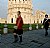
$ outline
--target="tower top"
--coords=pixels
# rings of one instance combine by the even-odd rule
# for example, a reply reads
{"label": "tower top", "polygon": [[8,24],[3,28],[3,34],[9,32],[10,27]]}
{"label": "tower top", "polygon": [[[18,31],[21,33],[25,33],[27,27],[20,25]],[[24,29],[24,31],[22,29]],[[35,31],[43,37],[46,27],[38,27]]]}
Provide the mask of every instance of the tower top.
{"label": "tower top", "polygon": [[27,3],[28,5],[29,2],[32,3],[32,0],[8,0],[8,2],[12,2],[19,3]]}

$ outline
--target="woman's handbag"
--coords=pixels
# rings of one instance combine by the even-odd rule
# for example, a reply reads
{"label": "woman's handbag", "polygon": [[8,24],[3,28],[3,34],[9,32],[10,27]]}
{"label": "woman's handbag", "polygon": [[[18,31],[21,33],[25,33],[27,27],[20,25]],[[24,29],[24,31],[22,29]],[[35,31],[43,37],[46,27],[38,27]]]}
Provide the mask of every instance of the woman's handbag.
{"label": "woman's handbag", "polygon": [[14,26],[14,29],[17,29],[21,20],[20,18],[17,25],[18,26]]}
{"label": "woman's handbag", "polygon": [[14,29],[17,29],[17,26],[14,26]]}

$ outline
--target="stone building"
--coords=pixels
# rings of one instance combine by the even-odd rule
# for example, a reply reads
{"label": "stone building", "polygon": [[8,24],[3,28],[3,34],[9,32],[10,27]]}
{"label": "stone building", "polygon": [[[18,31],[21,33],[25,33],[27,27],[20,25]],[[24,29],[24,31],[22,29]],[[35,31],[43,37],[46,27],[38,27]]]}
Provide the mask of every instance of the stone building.
{"label": "stone building", "polygon": [[34,23],[43,23],[43,21],[45,17],[46,12],[44,11],[38,10],[35,12],[35,16],[33,17],[34,19]]}
{"label": "stone building", "polygon": [[31,23],[30,19],[31,20],[32,20],[31,16],[32,18],[32,11],[33,13],[32,6],[32,0],[8,0],[8,12],[7,23],[15,23],[16,21],[17,15],[17,11],[21,11],[21,15],[23,19],[25,25],[26,24]]}
{"label": "stone building", "polygon": [[[32,0],[8,0],[8,10],[7,23],[14,23],[12,24],[16,23],[17,15],[17,11],[21,11],[21,15],[23,19],[24,23],[24,24],[28,24],[39,23],[43,23],[43,21],[45,17],[46,12],[42,10],[37,10],[35,11],[35,15],[33,15],[33,10],[34,12],[32,4]],[[49,17],[50,19],[50,14]]]}
{"label": "stone building", "polygon": [[[43,21],[45,17],[46,12],[45,11],[37,10],[37,11],[35,11],[35,15],[30,16],[30,18],[28,17],[26,21],[25,24],[43,23]],[[0,18],[0,23],[5,23],[5,21],[7,21],[8,18]],[[48,14],[48,17],[50,19],[50,15]],[[29,20],[29,22],[27,20]],[[11,22],[10,24],[12,24]],[[24,19],[25,19],[25,18]],[[8,20],[9,21],[9,20]],[[25,21],[25,20],[24,21]]]}
{"label": "stone building", "polygon": [[0,23],[6,23],[4,22],[8,20],[5,18],[0,18]]}

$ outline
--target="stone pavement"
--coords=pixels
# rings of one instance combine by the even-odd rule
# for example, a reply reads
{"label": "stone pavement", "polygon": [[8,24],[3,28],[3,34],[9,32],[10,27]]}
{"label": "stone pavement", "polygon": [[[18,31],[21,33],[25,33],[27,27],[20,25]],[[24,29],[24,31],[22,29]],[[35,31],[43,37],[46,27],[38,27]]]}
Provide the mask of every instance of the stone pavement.
{"label": "stone pavement", "polygon": [[45,30],[43,29],[38,29],[40,30],[35,30],[24,32],[23,36],[23,40],[22,44],[19,44],[19,42],[15,43],[12,43],[14,40],[13,34],[1,35],[0,36],[0,40],[1,44],[0,42],[0,48],[50,48],[50,28],[48,31],[49,35],[48,33],[48,36],[45,37],[44,34],[45,34]]}

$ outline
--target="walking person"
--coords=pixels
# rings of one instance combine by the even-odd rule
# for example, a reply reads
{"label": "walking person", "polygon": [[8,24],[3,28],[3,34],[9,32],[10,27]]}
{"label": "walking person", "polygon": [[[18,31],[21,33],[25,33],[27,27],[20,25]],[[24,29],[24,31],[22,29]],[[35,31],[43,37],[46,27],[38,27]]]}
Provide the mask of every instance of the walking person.
{"label": "walking person", "polygon": [[48,19],[48,15],[46,13],[43,23],[45,30],[45,36],[49,35],[48,34],[48,30],[47,32],[49,26]]}
{"label": "walking person", "polygon": [[19,11],[17,12],[18,18],[16,20],[17,31],[15,28],[14,35],[15,41],[13,42],[17,42],[18,40],[18,35],[20,40],[19,42],[21,43],[22,42],[22,38],[23,30],[22,28],[23,24],[23,20],[21,16],[21,12]]}

